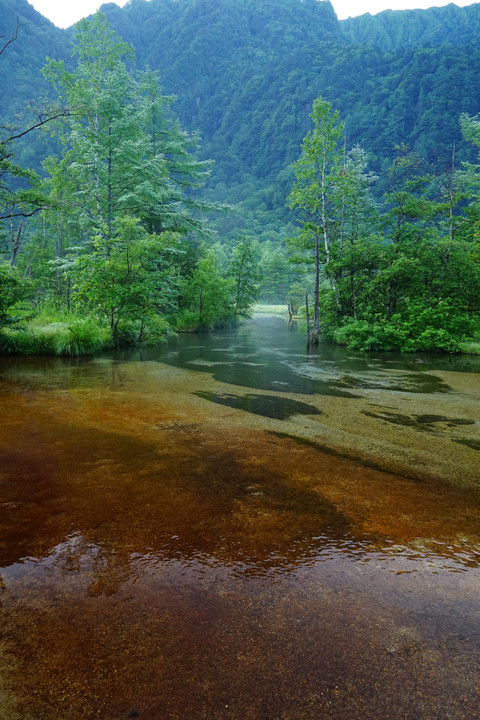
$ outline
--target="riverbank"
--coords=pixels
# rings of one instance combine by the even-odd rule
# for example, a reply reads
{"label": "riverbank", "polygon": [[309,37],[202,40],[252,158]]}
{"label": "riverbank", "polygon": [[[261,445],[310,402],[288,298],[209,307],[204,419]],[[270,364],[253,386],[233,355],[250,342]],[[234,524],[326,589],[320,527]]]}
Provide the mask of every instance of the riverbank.
{"label": "riverbank", "polygon": [[[113,349],[114,345],[109,328],[92,317],[82,318],[74,314],[56,313],[39,315],[28,321],[20,328],[3,328],[0,332],[0,355],[71,357],[86,356]],[[289,320],[287,306],[274,304],[256,304],[252,310],[252,317],[275,317]],[[138,343],[134,334],[130,339],[126,335],[119,344],[125,347],[139,345],[155,345],[165,340],[169,334],[175,334],[173,330],[168,330],[168,325],[164,322],[159,335]],[[473,340],[459,344],[459,354],[480,355],[480,342]],[[293,322],[300,326],[305,325],[305,317],[293,316]],[[177,331],[190,333],[207,332],[182,327]],[[339,343],[339,345],[345,345],[344,341]]]}
{"label": "riverbank", "polygon": [[[283,318],[288,319],[288,309],[286,305],[264,304],[257,304],[254,309],[254,315],[259,316],[283,317]],[[459,343],[459,353],[470,355],[480,355],[480,340],[471,339],[472,340]],[[292,318],[294,322],[305,325],[306,327],[305,316],[297,315]],[[338,345],[344,345],[344,342],[339,342]]]}

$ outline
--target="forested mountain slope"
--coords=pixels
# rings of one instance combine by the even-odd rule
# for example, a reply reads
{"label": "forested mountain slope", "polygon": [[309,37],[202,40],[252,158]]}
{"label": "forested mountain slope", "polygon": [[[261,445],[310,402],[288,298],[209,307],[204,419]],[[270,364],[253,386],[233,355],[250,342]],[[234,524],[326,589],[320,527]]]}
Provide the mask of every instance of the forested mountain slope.
{"label": "forested mountain slope", "polygon": [[480,38],[480,6],[476,4],[461,8],[452,3],[443,7],[433,7],[427,10],[384,11],[375,15],[366,14],[355,18],[349,18],[341,22],[342,31],[355,43],[366,44],[386,50],[394,50],[404,47],[432,47],[448,43],[459,45],[470,45]]}
{"label": "forested mountain slope", "polygon": [[[0,48],[17,34],[17,40],[11,43],[2,54],[0,64],[0,126],[8,122],[13,122],[17,127],[24,128],[33,116],[29,106],[34,105],[38,107],[45,105],[45,98],[53,96],[51,85],[46,81],[41,72],[47,56],[63,58],[68,58],[71,51],[71,44],[67,35],[39,13],[25,0],[0,0]],[[46,146],[39,135],[30,134],[27,142],[19,144],[18,159],[26,166],[38,167],[38,159],[46,154]]]}
{"label": "forested mountain slope", "polygon": [[441,163],[450,156],[452,143],[456,141],[461,159],[469,153],[462,141],[458,121],[460,112],[475,114],[480,110],[480,90],[477,80],[480,70],[480,51],[476,42],[476,28],[480,26],[480,5],[464,8],[450,7],[425,11],[381,13],[387,16],[388,43],[380,50],[373,33],[361,29],[378,20],[367,15],[340,24],[329,1],[306,0],[243,0],[134,0],[121,9],[113,3],[102,7],[110,22],[121,36],[134,44],[140,64],[158,68],[165,91],[177,95],[176,110],[189,129],[198,128],[203,136],[205,153],[217,160],[213,180],[230,186],[258,179],[272,189],[264,196],[269,206],[277,192],[283,196],[282,171],[297,157],[301,140],[309,126],[309,115],[314,98],[321,95],[328,99],[346,121],[348,144],[361,143],[370,154],[372,165],[378,172],[397,144],[404,142],[434,163]]}
{"label": "forested mountain slope", "polygon": [[[312,102],[320,95],[329,100],[345,120],[348,145],[361,144],[369,154],[372,169],[379,173],[392,156],[394,146],[404,142],[436,166],[448,161],[455,141],[459,160],[471,157],[471,150],[462,140],[458,120],[462,111],[474,115],[480,111],[480,47],[477,42],[480,25],[480,3],[463,9],[452,5],[423,11],[388,11],[373,17],[367,15],[339,23],[329,0],[131,0],[123,9],[112,3],[101,7],[113,28],[135,47],[139,66],[157,69],[165,92],[177,96],[174,109],[184,127],[201,133],[204,156],[216,160],[210,186],[225,197],[261,195],[256,200],[266,209],[283,206],[290,179],[288,167],[298,155],[301,141],[309,127]],[[41,70],[47,56],[66,57],[72,32],[59,30],[33,10],[25,0],[0,0],[0,33],[7,37],[14,32],[18,16],[22,25],[17,42],[2,57],[2,83],[0,91],[0,111],[3,117],[14,115],[25,102],[48,91]]]}
{"label": "forested mountain slope", "polygon": [[67,58],[70,52],[70,41],[65,31],[61,30],[35,10],[26,0],[1,0],[0,5],[0,47],[16,34],[18,22],[18,38],[2,56],[1,65],[0,106],[0,117],[11,116],[24,110],[25,102],[51,92],[51,87],[40,73],[47,56]]}

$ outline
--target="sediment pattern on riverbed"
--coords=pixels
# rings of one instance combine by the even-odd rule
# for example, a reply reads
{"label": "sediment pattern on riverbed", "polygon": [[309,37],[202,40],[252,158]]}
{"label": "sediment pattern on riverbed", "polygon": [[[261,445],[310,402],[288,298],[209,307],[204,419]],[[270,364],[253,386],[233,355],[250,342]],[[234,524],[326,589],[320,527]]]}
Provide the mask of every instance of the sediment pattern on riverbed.
{"label": "sediment pattern on riverbed", "polygon": [[165,350],[159,359],[104,357],[81,363],[8,361],[1,368],[0,484],[1,632],[0,709],[9,720],[61,720],[139,718],[174,720],[319,720],[473,718],[480,704],[480,620],[477,613],[480,578],[479,375],[473,372],[356,362],[357,368],[305,356],[300,343],[297,359],[273,346],[266,362],[246,341],[227,336],[216,345],[190,340]]}

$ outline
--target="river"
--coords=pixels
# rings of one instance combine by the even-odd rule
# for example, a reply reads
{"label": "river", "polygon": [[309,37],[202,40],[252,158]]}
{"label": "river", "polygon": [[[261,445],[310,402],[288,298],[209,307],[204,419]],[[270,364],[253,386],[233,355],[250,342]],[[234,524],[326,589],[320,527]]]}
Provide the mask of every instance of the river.
{"label": "river", "polygon": [[479,358],[359,354],[326,345],[307,353],[302,333],[289,330],[284,320],[258,317],[236,331],[182,336],[164,346],[76,360],[8,358],[0,359],[0,718],[19,720],[474,720],[480,713],[480,362]]}

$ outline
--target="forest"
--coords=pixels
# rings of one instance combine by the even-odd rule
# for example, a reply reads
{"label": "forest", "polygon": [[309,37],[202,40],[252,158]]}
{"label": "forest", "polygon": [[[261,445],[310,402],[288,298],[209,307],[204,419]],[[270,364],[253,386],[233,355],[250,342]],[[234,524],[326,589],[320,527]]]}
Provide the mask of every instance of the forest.
{"label": "forest", "polygon": [[480,98],[476,80],[480,58],[476,47],[480,26],[480,6],[386,13],[339,22],[329,2],[290,0],[236,3],[228,0],[135,0],[121,9],[112,4],[68,31],[59,31],[23,1],[2,0],[0,63],[5,81],[0,99],[0,245],[4,259],[0,268],[0,351],[12,353],[79,354],[111,346],[157,342],[172,332],[210,329],[236,323],[249,316],[255,301],[283,304],[307,326],[309,341],[327,340],[364,350],[471,352],[478,346],[480,287],[479,200]]}

